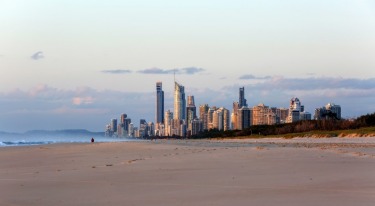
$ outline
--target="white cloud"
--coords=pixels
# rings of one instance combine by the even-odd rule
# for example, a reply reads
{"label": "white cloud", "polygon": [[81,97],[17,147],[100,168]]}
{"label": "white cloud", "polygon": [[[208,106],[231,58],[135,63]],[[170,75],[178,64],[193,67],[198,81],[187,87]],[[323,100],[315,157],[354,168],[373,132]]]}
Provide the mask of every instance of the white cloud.
{"label": "white cloud", "polygon": [[91,104],[95,101],[94,100],[92,97],[88,96],[86,97],[74,97],[72,100],[72,104],[76,105],[87,104]]}
{"label": "white cloud", "polygon": [[125,74],[132,73],[132,71],[130,70],[116,69],[118,70],[104,70],[100,71],[103,73],[116,74]]}
{"label": "white cloud", "polygon": [[198,73],[205,71],[204,69],[196,67],[177,68],[173,69],[163,69],[155,67],[151,68],[145,69],[142,70],[139,70],[138,73],[149,74],[174,74],[172,73],[181,74],[185,74],[190,75]]}
{"label": "white cloud", "polygon": [[35,53],[31,56],[31,59],[36,60],[38,60],[44,58],[44,55],[42,51],[39,51]]}
{"label": "white cloud", "polygon": [[105,114],[109,112],[109,109],[105,109],[89,108],[71,108],[66,106],[62,106],[62,107],[51,110],[52,115],[53,114],[66,115],[72,114],[77,115],[77,114],[84,115],[100,115]]}

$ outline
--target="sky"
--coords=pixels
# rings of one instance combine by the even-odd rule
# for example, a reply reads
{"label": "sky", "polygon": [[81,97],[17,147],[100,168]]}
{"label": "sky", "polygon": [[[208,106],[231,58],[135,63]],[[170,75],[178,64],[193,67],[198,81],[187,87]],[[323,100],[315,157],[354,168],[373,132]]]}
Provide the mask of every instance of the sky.
{"label": "sky", "polygon": [[203,104],[231,109],[233,101],[238,101],[238,87],[245,87],[245,96],[250,107],[261,103],[273,107],[288,107],[291,97],[298,97],[308,112],[313,113],[315,109],[331,102],[342,106],[342,117],[349,118],[375,112],[375,2],[363,0],[282,0],[191,0],[187,1],[171,0],[111,0],[105,1],[61,0],[0,0],[0,131],[21,132],[37,129],[53,130],[82,128],[92,131],[102,131],[112,118],[119,118],[120,114],[127,113],[137,127],[141,118],[155,122],[156,81],[162,81],[165,94],[165,110],[173,110],[173,91],[174,71],[176,81],[185,86],[186,95],[194,95],[196,106]]}

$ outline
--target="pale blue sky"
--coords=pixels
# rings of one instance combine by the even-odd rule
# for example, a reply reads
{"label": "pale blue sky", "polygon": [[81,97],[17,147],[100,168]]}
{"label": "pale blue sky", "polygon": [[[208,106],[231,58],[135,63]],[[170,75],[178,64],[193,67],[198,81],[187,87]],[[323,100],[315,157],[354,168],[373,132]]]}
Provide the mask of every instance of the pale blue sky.
{"label": "pale blue sky", "polygon": [[[374,111],[375,71],[375,1],[348,0],[312,1],[279,1],[201,0],[179,1],[123,0],[113,1],[0,0],[0,106],[0,130],[15,131],[19,129],[18,124],[27,124],[21,117],[26,115],[33,119],[33,124],[22,129],[56,129],[81,127],[100,132],[111,117],[117,117],[122,113],[130,113],[137,125],[140,117],[154,122],[154,93],[156,81],[162,81],[168,99],[172,101],[173,75],[170,70],[178,68],[177,80],[186,87],[187,95],[194,95],[198,105],[202,103],[230,108],[231,102],[237,100],[238,87],[245,86],[246,95],[251,106],[262,102],[269,106],[286,107],[293,96],[298,96],[309,112],[313,112],[314,108],[332,101],[343,106],[343,116],[355,116]],[[167,109],[173,109],[171,102],[166,102]],[[354,101],[361,104],[361,109],[353,105]],[[141,106],[136,100],[143,100]]]}

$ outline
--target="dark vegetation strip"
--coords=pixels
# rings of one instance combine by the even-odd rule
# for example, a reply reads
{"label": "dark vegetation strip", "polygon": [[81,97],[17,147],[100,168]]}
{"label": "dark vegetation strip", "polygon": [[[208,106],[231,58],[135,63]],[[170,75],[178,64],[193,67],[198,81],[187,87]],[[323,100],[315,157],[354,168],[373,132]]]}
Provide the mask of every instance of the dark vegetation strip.
{"label": "dark vegetation strip", "polygon": [[[310,120],[300,121],[293,123],[270,125],[255,125],[243,130],[232,130],[224,131],[215,129],[203,131],[196,135],[191,136],[186,138],[193,139],[216,138],[260,138],[269,136],[289,138],[298,137],[334,137],[347,134],[356,134],[360,135],[371,134],[375,136],[375,113],[364,115],[352,120],[343,119],[339,120],[333,118],[322,120]],[[180,139],[180,136],[171,136],[165,137],[155,136],[153,137],[145,137],[145,139],[158,139],[173,138]]]}

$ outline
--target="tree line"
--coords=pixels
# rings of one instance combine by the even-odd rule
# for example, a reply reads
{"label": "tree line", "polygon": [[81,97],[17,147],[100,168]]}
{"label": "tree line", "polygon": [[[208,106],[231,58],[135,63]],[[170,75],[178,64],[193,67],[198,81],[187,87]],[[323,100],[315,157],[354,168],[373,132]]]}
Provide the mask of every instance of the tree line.
{"label": "tree line", "polygon": [[343,130],[358,129],[362,127],[368,127],[375,126],[375,113],[364,115],[354,119],[343,119],[339,120],[335,118],[330,118],[322,120],[305,120],[292,123],[281,124],[271,125],[254,125],[248,128],[243,130],[239,130],[221,131],[214,129],[215,130],[204,131],[198,134],[191,137],[192,138],[202,138],[225,137],[237,137],[255,135],[280,135],[294,133],[301,133],[315,131],[324,131]]}

